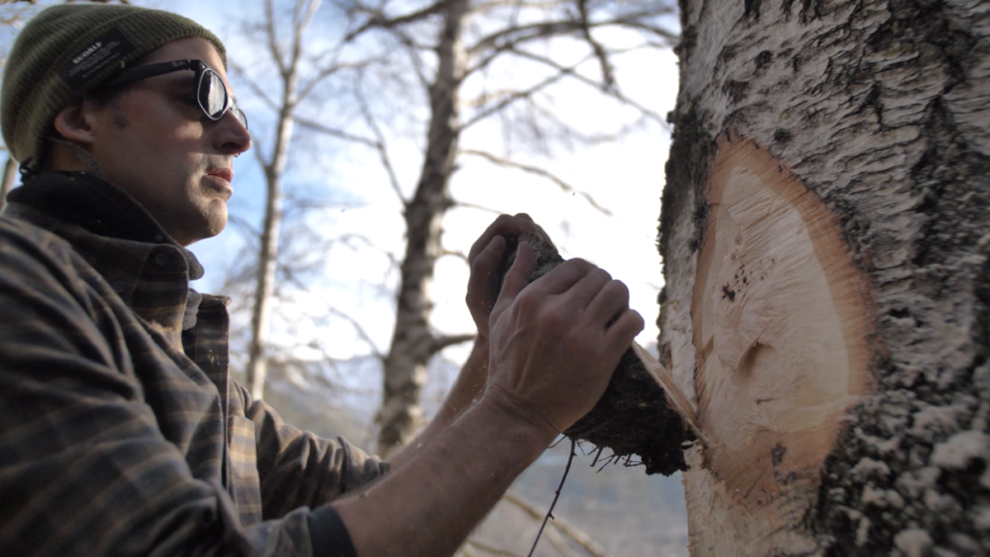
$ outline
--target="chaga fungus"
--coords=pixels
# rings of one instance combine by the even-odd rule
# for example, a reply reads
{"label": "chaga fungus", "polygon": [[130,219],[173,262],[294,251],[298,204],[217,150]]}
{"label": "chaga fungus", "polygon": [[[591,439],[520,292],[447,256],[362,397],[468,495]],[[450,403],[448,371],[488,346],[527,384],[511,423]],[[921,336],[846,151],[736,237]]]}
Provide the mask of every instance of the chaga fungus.
{"label": "chaga fungus", "polygon": [[[573,440],[585,441],[611,452],[612,462],[639,461],[646,469],[647,474],[659,473],[669,475],[686,468],[682,445],[695,439],[686,423],[675,410],[655,378],[649,372],[631,347],[623,355],[603,396],[590,412],[564,433]],[[553,245],[536,235],[528,235],[520,239],[530,244],[534,251],[536,266],[530,282],[536,280],[564,261]],[[500,278],[504,276],[514,260],[519,239],[510,239],[506,258],[500,270]]]}

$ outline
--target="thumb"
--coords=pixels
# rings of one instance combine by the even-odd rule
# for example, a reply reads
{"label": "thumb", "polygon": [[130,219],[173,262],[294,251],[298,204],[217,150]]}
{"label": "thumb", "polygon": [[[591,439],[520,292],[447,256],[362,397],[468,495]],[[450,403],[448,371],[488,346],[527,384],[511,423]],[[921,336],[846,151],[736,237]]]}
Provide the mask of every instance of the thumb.
{"label": "thumb", "polygon": [[535,258],[531,246],[526,242],[521,242],[518,246],[515,260],[505,275],[499,296],[492,311],[492,319],[497,319],[497,315],[510,305],[524,288],[528,285],[535,266]]}

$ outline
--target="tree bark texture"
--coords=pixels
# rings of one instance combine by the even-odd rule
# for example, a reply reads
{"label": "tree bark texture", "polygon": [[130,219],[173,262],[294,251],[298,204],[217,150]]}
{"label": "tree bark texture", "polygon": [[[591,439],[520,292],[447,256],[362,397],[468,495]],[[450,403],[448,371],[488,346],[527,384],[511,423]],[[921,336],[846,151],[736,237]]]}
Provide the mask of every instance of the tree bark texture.
{"label": "tree bark texture", "polygon": [[661,359],[695,407],[707,443],[687,449],[685,483],[692,555],[990,555],[990,360],[990,5],[976,0],[743,0],[682,0],[681,81],[660,224],[665,281],[659,318]]}
{"label": "tree bark texture", "polygon": [[378,453],[385,457],[412,439],[424,421],[420,400],[420,392],[427,378],[426,363],[448,343],[435,335],[429,324],[433,304],[430,292],[435,265],[442,252],[442,218],[451,205],[449,183],[454,167],[461,124],[459,114],[459,89],[465,72],[466,54],[462,39],[463,27],[470,7],[468,0],[451,0],[444,11],[444,24],[437,47],[438,67],[436,78],[429,89],[431,119],[429,123],[424,163],[413,198],[405,204],[404,213],[407,233],[405,254],[401,266],[401,281],[397,297],[396,321],[388,353],[384,362],[383,402],[379,414]]}

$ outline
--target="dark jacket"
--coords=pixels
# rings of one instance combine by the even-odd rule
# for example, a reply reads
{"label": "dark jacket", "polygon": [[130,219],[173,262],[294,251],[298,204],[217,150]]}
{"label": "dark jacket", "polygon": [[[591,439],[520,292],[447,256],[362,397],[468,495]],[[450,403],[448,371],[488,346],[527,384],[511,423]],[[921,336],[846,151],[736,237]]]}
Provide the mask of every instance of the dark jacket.
{"label": "dark jacket", "polygon": [[285,424],[264,401],[252,401],[247,391],[228,377],[228,299],[190,292],[189,281],[202,277],[203,269],[192,254],[174,242],[139,204],[117,187],[86,173],[43,173],[11,193],[0,223],[0,552],[4,555],[345,555],[353,552],[345,527],[327,502],[386,473],[387,465],[339,440],[324,440]]}

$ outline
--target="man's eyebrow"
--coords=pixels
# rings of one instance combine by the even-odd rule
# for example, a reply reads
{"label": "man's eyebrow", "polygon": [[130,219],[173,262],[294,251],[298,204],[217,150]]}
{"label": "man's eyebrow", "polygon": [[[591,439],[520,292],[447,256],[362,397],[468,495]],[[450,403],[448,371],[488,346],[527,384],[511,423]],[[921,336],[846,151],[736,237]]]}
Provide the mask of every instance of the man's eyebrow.
{"label": "man's eyebrow", "polygon": [[195,73],[191,71],[181,71],[168,74],[164,74],[158,77],[164,78],[165,86],[176,89],[181,87],[186,88],[190,88],[194,85]]}

